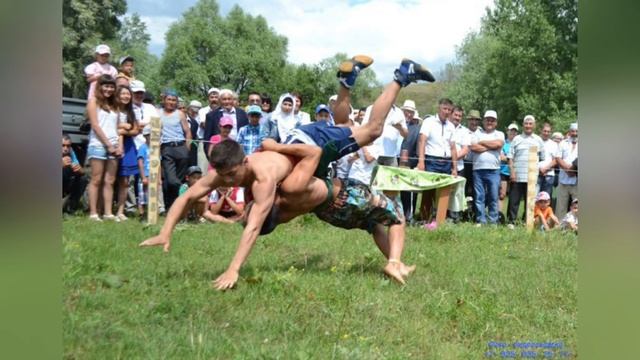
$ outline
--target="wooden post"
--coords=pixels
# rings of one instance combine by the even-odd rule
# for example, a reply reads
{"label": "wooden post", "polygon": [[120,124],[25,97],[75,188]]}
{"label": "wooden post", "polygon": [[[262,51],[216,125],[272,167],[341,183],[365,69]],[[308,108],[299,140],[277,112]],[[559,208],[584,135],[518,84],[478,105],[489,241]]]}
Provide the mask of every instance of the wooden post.
{"label": "wooden post", "polygon": [[537,146],[532,146],[529,148],[528,169],[527,198],[526,219],[526,226],[528,231],[533,230],[534,226],[534,218],[533,216],[535,204],[536,190],[536,186],[538,178],[538,150]]}
{"label": "wooden post", "polygon": [[161,127],[160,118],[157,116],[152,116],[150,123],[151,128],[149,150],[149,177],[148,192],[149,196],[148,203],[148,224],[156,224],[158,217],[158,185],[160,174],[160,141]]}
{"label": "wooden post", "polygon": [[439,189],[436,193],[438,197],[437,201],[437,205],[436,220],[438,226],[442,225],[445,221],[448,208],[450,195],[450,191],[453,185],[449,185]]}

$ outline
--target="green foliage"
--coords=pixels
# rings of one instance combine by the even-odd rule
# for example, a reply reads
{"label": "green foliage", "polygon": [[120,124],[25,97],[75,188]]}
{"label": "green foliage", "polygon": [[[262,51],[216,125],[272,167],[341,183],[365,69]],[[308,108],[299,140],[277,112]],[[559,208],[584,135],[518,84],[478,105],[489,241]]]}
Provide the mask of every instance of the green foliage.
{"label": "green foliage", "polygon": [[457,58],[451,69],[453,79],[447,91],[447,95],[468,109],[474,108],[479,110],[494,109],[498,112],[500,127],[517,120],[519,124],[525,114],[534,114],[540,124],[544,121],[549,121],[559,130],[566,130],[568,123],[575,120],[577,112],[577,0],[548,1],[536,0],[496,0],[495,9],[487,12],[482,21],[482,27],[479,32],[469,34],[457,52]]}
{"label": "green foliage", "polygon": [[[160,90],[160,85],[157,81],[157,74],[159,62],[158,58],[148,51],[150,36],[147,32],[146,24],[142,22],[138,14],[135,13],[130,16],[123,18],[122,25],[117,35],[118,41],[116,48],[117,53],[123,55],[131,55],[135,60],[135,73],[136,79],[143,81],[147,90],[156,93]],[[119,59],[114,59],[114,63],[118,60]]]}
{"label": "green foliage", "polygon": [[230,88],[240,93],[249,87],[261,87],[280,75],[285,65],[287,39],[275,33],[268,25],[265,19],[261,16],[254,17],[244,13],[240,7],[234,6],[226,18],[220,17],[218,3],[214,0],[200,0],[183,14],[182,18],[171,26],[166,36],[166,49],[160,64],[159,81],[168,86],[176,88],[185,97],[205,97],[207,89],[212,86]]}
{"label": "green foliage", "polygon": [[121,25],[118,17],[126,13],[126,0],[118,0],[98,1],[94,0],[63,0],[63,70],[63,96],[76,97],[82,98],[86,97],[88,87],[84,75],[84,67],[94,61],[94,51],[97,44],[105,43],[111,46],[115,45],[117,37],[117,32]]}
{"label": "green foliage", "polygon": [[242,228],[235,224],[178,225],[169,254],[158,248],[137,248],[139,241],[158,233],[158,227],[144,227],[134,219],[123,223],[92,223],[84,217],[63,220],[63,302],[62,306],[64,358],[105,358],[232,359],[236,358],[479,359],[484,357],[488,342],[564,342],[564,351],[577,354],[577,237],[557,232],[528,234],[523,228],[512,231],[502,227],[475,228],[471,224],[445,225],[432,232],[409,227],[403,260],[418,267],[404,287],[391,282],[380,273],[385,261],[365,231],[336,229],[308,215],[277,228],[271,235],[260,238],[242,271],[237,289],[223,293],[211,289],[211,281],[225,269],[234,254]]}

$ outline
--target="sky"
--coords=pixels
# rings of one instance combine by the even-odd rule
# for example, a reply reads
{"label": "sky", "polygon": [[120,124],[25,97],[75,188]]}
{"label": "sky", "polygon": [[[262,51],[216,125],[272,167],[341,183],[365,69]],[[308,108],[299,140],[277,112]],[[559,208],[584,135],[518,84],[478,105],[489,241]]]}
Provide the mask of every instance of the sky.
{"label": "sky", "polygon": [[[392,79],[393,71],[404,56],[417,61],[436,73],[455,58],[456,48],[470,31],[477,31],[487,7],[492,7],[493,0],[431,0],[427,1],[397,0],[314,0],[310,1],[292,0],[218,0],[221,15],[225,16],[236,3],[246,12],[254,16],[262,15],[275,32],[288,38],[288,61],[295,64],[315,64],[340,52],[350,55],[367,54],[374,58],[372,68],[378,79],[384,83]],[[138,13],[147,26],[147,30],[151,36],[150,51],[160,57],[165,47],[164,36],[171,23],[179,19],[185,11],[194,5],[198,0],[128,0],[128,14]]]}

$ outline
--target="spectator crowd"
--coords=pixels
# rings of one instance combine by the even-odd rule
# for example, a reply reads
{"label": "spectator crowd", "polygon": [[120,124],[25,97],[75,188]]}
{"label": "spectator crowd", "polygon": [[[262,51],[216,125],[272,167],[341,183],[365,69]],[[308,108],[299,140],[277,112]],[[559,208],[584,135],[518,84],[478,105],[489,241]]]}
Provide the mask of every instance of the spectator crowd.
{"label": "spectator crowd", "polygon": [[[148,201],[151,117],[159,117],[161,122],[160,145],[159,210],[161,214],[206,172],[212,169],[208,159],[213,148],[224,141],[237,141],[247,155],[259,151],[262,141],[269,138],[282,143],[297,127],[315,121],[325,121],[333,125],[333,108],[336,96],[329,98],[327,104],[317,104],[313,115],[302,111],[304,98],[295,91],[280,95],[274,107],[269,95],[251,91],[242,101],[233,90],[213,87],[208,90],[205,105],[195,98],[187,102],[173,89],[164,89],[157,102],[135,75],[135,59],[130,56],[120,57],[117,69],[109,63],[111,50],[104,43],[95,48],[95,61],[84,69],[88,85],[87,114],[91,127],[87,151],[86,170],[74,154],[69,136],[62,135],[63,211],[71,214],[78,210],[85,190],[88,196],[89,220],[125,222],[131,214],[145,215]],[[369,183],[375,165],[403,166],[418,170],[464,177],[466,181],[465,194],[470,207],[466,212],[447,212],[450,222],[470,221],[479,226],[504,223],[512,229],[524,221],[528,188],[529,148],[537,147],[538,176],[534,214],[536,225],[545,230],[557,227],[577,232],[578,140],[578,124],[572,123],[567,133],[555,132],[550,122],[538,122],[534,115],[525,115],[521,121],[514,121],[503,131],[497,128],[499,113],[492,109],[467,111],[448,98],[438,100],[437,114],[420,117],[414,100],[406,100],[401,107],[393,106],[386,119],[382,134],[377,140],[331,165],[331,176]],[[242,188],[219,188],[190,206],[183,214],[185,221],[232,223],[241,219],[244,211],[244,192]],[[422,194],[423,208],[418,212],[418,193],[404,191],[400,194],[407,223],[423,225],[430,229],[435,227],[434,191],[427,191]],[[368,122],[371,110],[369,106],[351,111],[351,125],[357,126]]]}

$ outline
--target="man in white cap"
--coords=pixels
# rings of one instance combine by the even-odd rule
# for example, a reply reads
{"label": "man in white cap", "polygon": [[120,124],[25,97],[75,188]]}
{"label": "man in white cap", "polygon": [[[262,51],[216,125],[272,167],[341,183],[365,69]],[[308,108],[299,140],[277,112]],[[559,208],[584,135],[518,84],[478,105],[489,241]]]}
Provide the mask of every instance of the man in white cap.
{"label": "man in white cap", "polygon": [[[401,150],[407,150],[409,160],[408,161],[408,166],[412,169],[416,167],[417,163],[417,152],[416,150],[418,138],[420,133],[421,119],[420,117],[414,101],[407,99],[401,108],[404,114],[407,126],[408,134],[403,140],[401,146]],[[406,220],[409,222],[413,220],[416,206],[418,193],[407,191],[402,191],[400,195]]]}
{"label": "man in white cap", "polygon": [[539,174],[538,181],[539,191],[545,191],[553,198],[553,192],[555,177],[556,158],[559,148],[558,144],[551,138],[552,130],[552,126],[549,122],[545,122],[542,127],[540,135],[543,141],[545,150],[545,160],[539,163]]}
{"label": "man in white cap", "polygon": [[[132,94],[132,101],[134,113],[139,124],[144,129],[150,129],[151,116],[157,116],[157,109],[151,104],[145,103],[143,102],[146,90],[143,82],[139,80],[132,80],[130,86]],[[137,148],[139,148],[141,144],[146,142],[144,137],[141,132],[134,139]]]}
{"label": "man in white cap", "polygon": [[500,215],[502,215],[503,203],[509,192],[509,185],[511,181],[510,175],[511,173],[508,161],[508,156],[513,139],[518,135],[519,130],[518,126],[515,122],[508,125],[506,134],[506,138],[504,144],[500,153],[500,175],[501,179],[500,183],[499,200],[499,207]]}
{"label": "man in white cap", "polygon": [[577,168],[578,148],[578,122],[571,124],[569,130],[569,137],[560,143],[558,155],[556,159],[560,169],[558,177],[557,199],[556,210],[555,212],[559,218],[564,218],[567,212],[570,203],[569,198],[573,199],[577,198],[578,186]]}
{"label": "man in white cap", "polygon": [[[524,208],[527,208],[528,175],[529,159],[529,149],[534,146],[537,148],[538,159],[538,163],[545,160],[544,144],[540,136],[534,133],[535,127],[535,119],[533,115],[526,115],[523,120],[523,132],[515,137],[512,142],[507,156],[510,172],[510,185],[507,218],[510,228],[514,227],[518,213],[520,203],[524,200]],[[526,213],[527,212],[523,212],[522,219],[524,223]]]}
{"label": "man in white cap", "polygon": [[97,80],[103,75],[110,75],[115,79],[117,75],[117,69],[108,63],[110,56],[110,49],[108,45],[103,44],[96,46],[95,53],[95,57],[96,61],[86,66],[84,70],[87,82],[89,83],[89,87],[87,99],[90,99],[94,93]]}
{"label": "man in white cap", "polygon": [[505,136],[503,132],[496,130],[497,122],[497,113],[493,110],[487,110],[484,115],[483,124],[483,129],[473,134],[471,141],[470,150],[474,153],[473,160],[474,196],[475,211],[477,226],[489,223],[492,224],[497,224],[499,219],[498,197],[500,182],[500,164],[499,155],[504,143]]}
{"label": "man in white cap", "polygon": [[[202,104],[196,100],[192,100],[189,104],[186,110],[187,119],[193,140],[201,140],[197,135],[199,128],[198,114],[200,109],[202,108]],[[199,141],[191,142],[191,146],[189,158],[189,166],[198,166],[198,160],[197,156],[198,152]]]}
{"label": "man in white cap", "polygon": [[[197,138],[200,140],[209,140],[204,138],[204,132],[205,126],[206,116],[209,112],[214,111],[219,108],[219,95],[220,91],[217,87],[212,87],[207,91],[208,101],[208,106],[201,108],[198,112],[197,121],[198,119],[199,127],[197,133]],[[197,157],[197,162],[198,166],[202,169],[207,169],[209,163],[205,153],[205,149],[206,147],[204,142],[200,141],[198,144]]]}

